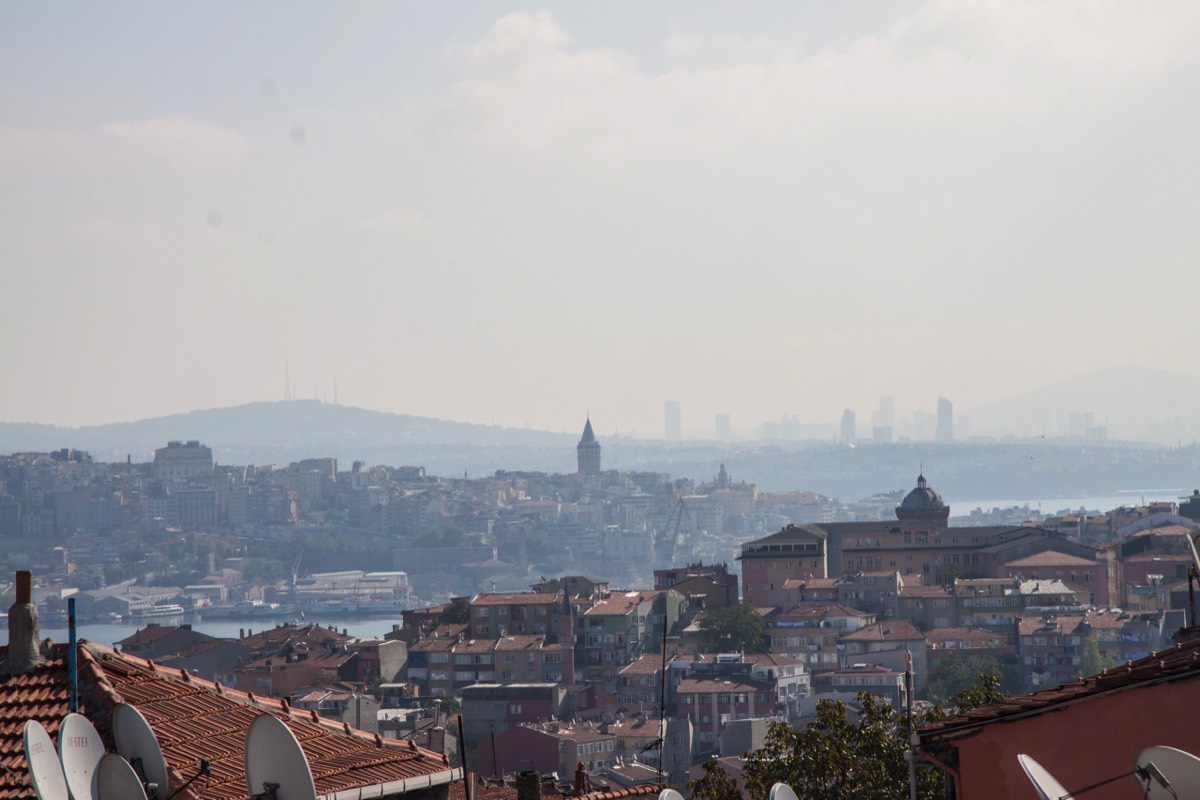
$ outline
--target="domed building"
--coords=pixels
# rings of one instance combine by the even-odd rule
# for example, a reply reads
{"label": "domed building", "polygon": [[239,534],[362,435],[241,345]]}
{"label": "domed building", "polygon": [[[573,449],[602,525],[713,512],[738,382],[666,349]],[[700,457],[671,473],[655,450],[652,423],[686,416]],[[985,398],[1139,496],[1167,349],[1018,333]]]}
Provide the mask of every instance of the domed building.
{"label": "domed building", "polygon": [[894,510],[899,521],[924,524],[935,527],[947,527],[950,510],[937,492],[930,488],[922,472],[917,479],[917,486],[905,496],[902,503]]}

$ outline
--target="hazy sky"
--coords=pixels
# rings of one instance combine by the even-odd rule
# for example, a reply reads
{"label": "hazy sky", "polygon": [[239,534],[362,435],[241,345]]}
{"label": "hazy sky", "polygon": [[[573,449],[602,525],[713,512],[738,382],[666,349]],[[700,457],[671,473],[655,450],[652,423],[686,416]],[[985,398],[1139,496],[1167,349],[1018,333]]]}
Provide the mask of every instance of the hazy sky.
{"label": "hazy sky", "polygon": [[737,428],[788,414],[832,423],[848,405],[866,419],[881,393],[894,394],[900,414],[948,395],[962,409],[1097,367],[1133,364],[1197,373],[1200,197],[1200,3],[946,2],[923,3],[574,3],[555,6],[484,3],[5,3],[0,6],[0,365],[0,420],[91,424],[283,397],[285,358],[298,396],[320,395],[356,406],[469,421],[576,431],[589,409],[599,433],[661,433],[664,398],[682,400],[686,428],[711,429],[714,411],[729,411]]}

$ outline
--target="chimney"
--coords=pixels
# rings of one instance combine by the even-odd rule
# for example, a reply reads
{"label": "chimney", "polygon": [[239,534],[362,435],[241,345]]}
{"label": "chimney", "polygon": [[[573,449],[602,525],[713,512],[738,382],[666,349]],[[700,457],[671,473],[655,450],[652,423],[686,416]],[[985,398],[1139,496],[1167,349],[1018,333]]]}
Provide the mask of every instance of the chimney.
{"label": "chimney", "polygon": [[15,601],[8,611],[8,623],[9,641],[7,662],[0,664],[0,671],[10,675],[30,672],[43,660],[39,650],[40,628],[37,608],[32,602],[32,572],[27,570],[16,571],[16,592]]}
{"label": "chimney", "polygon": [[526,770],[518,773],[516,780],[517,800],[540,800],[541,794],[541,785],[539,773],[533,770]]}

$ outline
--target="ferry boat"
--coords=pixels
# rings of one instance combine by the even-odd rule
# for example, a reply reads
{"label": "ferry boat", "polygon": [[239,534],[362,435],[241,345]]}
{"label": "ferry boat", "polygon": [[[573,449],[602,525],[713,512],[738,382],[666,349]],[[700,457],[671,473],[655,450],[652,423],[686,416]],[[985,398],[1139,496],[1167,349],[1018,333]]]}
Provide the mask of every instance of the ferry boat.
{"label": "ferry boat", "polygon": [[230,606],[211,606],[201,609],[201,616],[205,619],[238,618],[275,617],[288,614],[290,610],[277,603],[268,603],[261,601],[254,600],[250,601],[243,601]]}
{"label": "ferry boat", "polygon": [[166,604],[162,605],[156,605],[149,608],[136,610],[131,613],[132,618],[141,619],[181,616],[186,613],[185,609],[180,605],[176,604]]}

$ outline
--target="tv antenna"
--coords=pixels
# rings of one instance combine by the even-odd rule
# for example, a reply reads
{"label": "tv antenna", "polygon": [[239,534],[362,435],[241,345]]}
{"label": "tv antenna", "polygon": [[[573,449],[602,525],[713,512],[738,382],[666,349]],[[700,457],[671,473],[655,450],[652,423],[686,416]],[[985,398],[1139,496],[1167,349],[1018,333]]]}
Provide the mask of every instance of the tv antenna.
{"label": "tv antenna", "polygon": [[1132,771],[1125,772],[1072,791],[1067,791],[1048,771],[1029,756],[1018,755],[1019,762],[1043,800],[1068,800],[1126,777],[1132,777],[1136,780],[1145,800],[1200,800],[1200,759],[1184,751],[1164,746],[1157,746],[1143,749],[1135,760]]}
{"label": "tv antenna", "polygon": [[771,788],[769,794],[769,800],[798,800],[797,794],[787,783],[777,782]]}
{"label": "tv antenna", "polygon": [[117,753],[107,753],[100,760],[95,771],[95,788],[92,796],[96,800],[147,800],[147,793],[141,778],[130,763]]}
{"label": "tv antenna", "polygon": [[1020,764],[1029,779],[1033,784],[1041,800],[1064,800],[1073,796],[1053,776],[1052,774],[1032,758],[1020,753],[1017,757]]}
{"label": "tv antenna", "polygon": [[143,784],[145,796],[151,800],[167,795],[169,780],[167,767],[161,748],[156,736],[143,715],[132,705],[121,703],[113,709],[113,733],[117,753],[128,762]]}
{"label": "tv antenna", "polygon": [[52,739],[40,722],[33,720],[25,722],[23,733],[24,750],[37,800],[68,800],[68,788],[60,761]]}
{"label": "tv antenna", "polygon": [[278,718],[269,714],[263,714],[254,719],[249,728],[245,744],[244,759],[247,784],[251,800],[316,800],[316,792],[310,768],[302,750],[292,731]]}
{"label": "tv antenna", "polygon": [[100,736],[90,721],[79,713],[69,713],[63,720],[59,732],[59,754],[66,783],[72,797],[76,800],[93,800],[93,778],[98,764],[105,752]]}
{"label": "tv antenna", "polygon": [[1154,746],[1141,750],[1134,763],[1135,776],[1147,800],[1200,800],[1200,759],[1188,752],[1167,746]]}
{"label": "tv antenna", "polygon": [[684,800],[682,794],[675,789],[667,788],[661,791],[658,796],[658,800]]}

